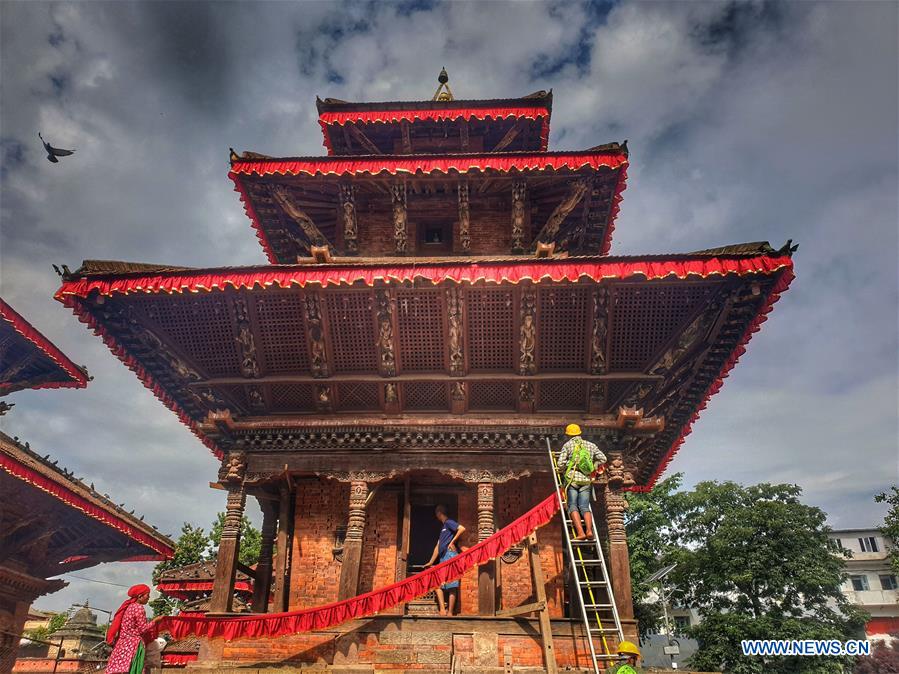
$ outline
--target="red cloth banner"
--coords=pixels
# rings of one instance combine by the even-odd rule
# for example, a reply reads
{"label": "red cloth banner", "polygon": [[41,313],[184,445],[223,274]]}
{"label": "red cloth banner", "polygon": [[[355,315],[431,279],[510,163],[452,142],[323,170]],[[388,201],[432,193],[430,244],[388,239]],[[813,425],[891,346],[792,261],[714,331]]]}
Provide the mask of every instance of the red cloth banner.
{"label": "red cloth banner", "polygon": [[154,636],[167,631],[177,640],[192,635],[209,638],[223,638],[228,641],[249,638],[270,638],[332,627],[352,619],[366,617],[421,596],[443,584],[461,577],[466,571],[499,556],[530,533],[549,522],[559,508],[558,496],[553,493],[536,506],[502,529],[452,559],[391,585],[345,600],[318,607],[283,613],[212,617],[196,614],[165,617],[148,628],[147,633]]}
{"label": "red cloth banner", "polygon": [[[157,590],[165,595],[181,599],[187,599],[192,592],[211,592],[213,588],[213,581],[196,581],[194,582],[161,582],[156,587]],[[253,589],[250,583],[246,581],[236,581],[234,587],[236,592],[252,593]]]}
{"label": "red cloth banner", "polygon": [[510,117],[532,119],[542,118],[541,135],[541,150],[545,151],[548,146],[550,119],[550,111],[545,105],[526,107],[465,108],[447,109],[417,109],[370,111],[326,112],[320,113],[319,120],[324,136],[324,143],[329,155],[333,155],[328,129],[328,125],[343,125],[347,123],[391,123],[425,121],[454,121],[460,119],[493,119],[498,120]]}
{"label": "red cloth banner", "polygon": [[[53,344],[4,301],[0,298],[0,317],[9,324],[24,338],[33,344],[49,358],[55,362],[71,380],[67,381],[53,381],[45,382],[29,387],[33,389],[86,388],[88,381],[86,374],[67,357]],[[12,386],[12,382],[0,382],[0,393]]]}
{"label": "red cloth banner", "polygon": [[162,658],[163,666],[168,667],[183,667],[192,662],[196,661],[198,658],[198,653],[184,653],[186,654],[177,653],[167,654],[163,653]]}
{"label": "red cloth banner", "polygon": [[[4,454],[0,454],[0,468],[13,476],[30,484],[91,517],[119,531],[135,541],[158,553],[148,558],[156,561],[170,558],[175,550],[165,545],[130,524],[88,501],[64,486],[42,475],[25,465]],[[148,556],[141,556],[140,560],[146,560]]]}

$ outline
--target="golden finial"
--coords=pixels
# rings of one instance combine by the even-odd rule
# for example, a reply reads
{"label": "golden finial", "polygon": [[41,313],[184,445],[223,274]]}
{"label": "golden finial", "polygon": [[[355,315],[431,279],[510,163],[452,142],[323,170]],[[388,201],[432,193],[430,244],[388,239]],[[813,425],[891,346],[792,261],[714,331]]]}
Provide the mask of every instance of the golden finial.
{"label": "golden finial", "polygon": [[451,101],[455,99],[448,84],[448,75],[445,68],[442,68],[438,78],[439,85],[434,95],[432,100],[437,101]]}

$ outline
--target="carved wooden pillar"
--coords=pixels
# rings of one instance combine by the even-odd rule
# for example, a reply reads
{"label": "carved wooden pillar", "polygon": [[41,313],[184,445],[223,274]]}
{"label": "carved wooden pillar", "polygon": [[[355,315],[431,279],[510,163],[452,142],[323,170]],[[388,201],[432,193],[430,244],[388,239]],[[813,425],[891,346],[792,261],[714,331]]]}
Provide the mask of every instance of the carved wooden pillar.
{"label": "carved wooden pillar", "polygon": [[358,233],[357,218],[355,200],[355,188],[353,184],[349,183],[342,183],[340,186],[340,195],[342,216],[343,232],[343,242],[344,252],[348,255],[354,255],[358,254]]}
{"label": "carved wooden pillar", "polygon": [[405,183],[399,182],[391,185],[392,209],[392,216],[394,228],[395,253],[399,255],[406,255],[408,246],[407,215],[407,207],[406,188]]}
{"label": "carved wooden pillar", "polygon": [[366,502],[368,495],[368,484],[363,481],[353,481],[350,486],[349,515],[347,531],[344,543],[343,558],[338,591],[338,600],[350,598],[357,595],[366,515]]}
{"label": "carved wooden pillar", "polygon": [[464,341],[464,317],[464,302],[462,289],[458,286],[450,286],[446,291],[448,322],[448,343],[450,367],[450,373],[454,376],[463,376],[465,372]]}
{"label": "carved wooden pillar", "polygon": [[274,597],[272,607],[273,612],[284,612],[288,610],[289,602],[289,577],[293,513],[295,504],[292,492],[285,487],[281,487],[279,494],[278,525],[276,544],[276,553],[274,561],[274,584],[273,593]]}
{"label": "carved wooden pillar", "polygon": [[228,613],[232,611],[234,590],[234,585],[239,551],[241,522],[243,518],[246,496],[242,483],[232,483],[228,488],[228,492],[225,516],[218,552],[216,564],[216,569],[210,606],[210,613]]}
{"label": "carved wooden pillar", "polygon": [[[490,482],[480,482],[477,487],[478,541],[483,541],[495,532],[495,521],[494,484]],[[480,615],[495,615],[496,609],[496,560],[491,560],[479,566],[478,581],[478,606]]]}
{"label": "carved wooden pillar", "polygon": [[536,373],[536,341],[537,337],[536,316],[536,294],[532,284],[522,281],[521,289],[519,352],[519,375],[532,375]]}
{"label": "carved wooden pillar", "polygon": [[627,508],[627,504],[621,491],[613,488],[611,484],[607,487],[605,495],[606,518],[609,540],[609,562],[612,586],[619,615],[622,620],[632,620],[634,616],[628,547],[624,521],[624,512]]}
{"label": "carved wooden pillar", "polygon": [[512,187],[511,233],[512,245],[512,254],[519,254],[524,252],[524,241],[526,221],[526,183],[523,181],[514,181]]}
{"label": "carved wooden pillar", "polygon": [[458,186],[458,202],[459,224],[459,251],[464,254],[470,253],[471,242],[470,227],[470,199],[469,186],[467,182],[460,182]]}
{"label": "carved wooden pillar", "polygon": [[309,342],[310,357],[310,369],[313,377],[320,378],[325,378],[329,376],[329,371],[321,307],[322,303],[319,294],[315,291],[307,288],[304,292],[303,297],[305,320]]}
{"label": "carved wooden pillar", "polygon": [[271,587],[273,558],[273,550],[278,514],[275,504],[266,500],[260,500],[260,504],[263,514],[263,519],[261,531],[261,542],[259,559],[256,568],[252,608],[253,612],[262,613],[267,612]]}
{"label": "carved wooden pillar", "polygon": [[378,353],[378,364],[380,376],[391,377],[396,376],[396,347],[394,341],[394,313],[395,303],[393,297],[388,289],[377,289],[375,293],[377,328],[377,340],[376,345]]}

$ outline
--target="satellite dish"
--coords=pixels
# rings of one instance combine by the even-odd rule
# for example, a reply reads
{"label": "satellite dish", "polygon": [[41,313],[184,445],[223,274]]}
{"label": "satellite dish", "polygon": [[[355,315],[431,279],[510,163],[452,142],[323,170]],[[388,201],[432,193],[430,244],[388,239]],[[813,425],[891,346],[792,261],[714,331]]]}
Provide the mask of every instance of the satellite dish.
{"label": "satellite dish", "polygon": [[672,571],[676,568],[677,564],[672,564],[657,571],[647,578],[645,582],[651,583],[660,581]]}

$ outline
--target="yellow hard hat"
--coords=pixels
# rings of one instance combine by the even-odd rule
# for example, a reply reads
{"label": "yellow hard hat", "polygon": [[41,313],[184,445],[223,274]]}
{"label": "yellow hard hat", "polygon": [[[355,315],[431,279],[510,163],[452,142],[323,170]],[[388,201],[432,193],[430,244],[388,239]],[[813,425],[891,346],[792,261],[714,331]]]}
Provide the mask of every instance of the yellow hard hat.
{"label": "yellow hard hat", "polygon": [[579,425],[573,423],[567,425],[564,433],[568,436],[576,436],[581,435],[581,429]]}
{"label": "yellow hard hat", "polygon": [[627,641],[623,641],[619,643],[617,650],[618,654],[625,654],[634,655],[639,657],[641,655],[639,649],[633,642]]}

